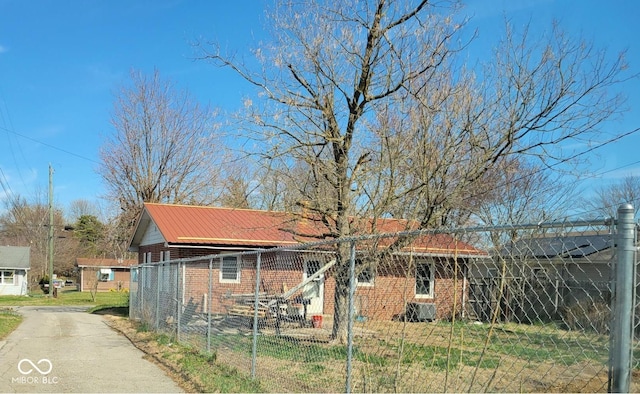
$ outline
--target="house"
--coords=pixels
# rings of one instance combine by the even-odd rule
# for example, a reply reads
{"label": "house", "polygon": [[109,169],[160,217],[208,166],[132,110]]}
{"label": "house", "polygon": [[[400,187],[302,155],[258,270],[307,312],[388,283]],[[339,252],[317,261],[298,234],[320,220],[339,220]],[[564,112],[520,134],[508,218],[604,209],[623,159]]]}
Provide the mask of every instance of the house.
{"label": "house", "polygon": [[[481,320],[489,321],[496,306],[501,305],[501,320],[532,321],[549,321],[565,318],[560,315],[574,308],[587,310],[597,305],[608,306],[611,294],[611,284],[615,255],[613,235],[607,231],[582,233],[554,234],[520,239],[508,244],[498,253],[501,258],[492,260],[484,260],[469,271],[470,287],[470,304],[472,312]],[[504,279],[500,292],[500,278]]]}
{"label": "house", "polygon": [[137,261],[134,259],[116,259],[94,258],[76,258],[76,266],[79,272],[79,291],[91,291],[97,284],[97,291],[111,291],[113,290],[120,291],[129,289],[131,266],[136,265]]}
{"label": "house", "polygon": [[[336,261],[332,250],[307,251],[294,249],[303,242],[314,240],[313,234],[321,234],[323,229],[314,221],[307,219],[301,220],[290,214],[258,210],[146,203],[138,220],[130,242],[130,251],[138,252],[138,265],[157,264],[161,269],[158,275],[158,287],[151,290],[161,292],[180,283],[187,284],[185,303],[192,303],[200,313],[208,309],[215,313],[224,311],[226,296],[253,293],[256,283],[256,256],[241,258],[229,254],[256,250],[275,250],[263,254],[261,261],[260,285],[263,292],[293,295],[299,290],[298,298],[308,314],[329,315],[333,313],[336,287],[335,269],[331,265]],[[360,264],[357,276],[356,305],[359,316],[375,319],[393,319],[410,312],[407,305],[426,305],[430,312],[429,319],[450,317],[456,307],[459,312],[466,293],[464,274],[468,260],[486,257],[486,253],[447,235],[437,234],[418,238],[387,261],[365,265],[366,255],[361,244],[357,253],[356,264]],[[377,232],[396,232],[407,229],[407,221],[380,219],[374,224]],[[221,258],[205,258],[198,262],[187,263],[179,274],[168,265],[168,261],[215,255],[225,255]],[[216,293],[207,298],[209,287]],[[207,276],[209,264],[214,272]]]}
{"label": "house", "polygon": [[28,272],[30,269],[30,247],[4,246],[0,246],[0,295],[28,295]]}

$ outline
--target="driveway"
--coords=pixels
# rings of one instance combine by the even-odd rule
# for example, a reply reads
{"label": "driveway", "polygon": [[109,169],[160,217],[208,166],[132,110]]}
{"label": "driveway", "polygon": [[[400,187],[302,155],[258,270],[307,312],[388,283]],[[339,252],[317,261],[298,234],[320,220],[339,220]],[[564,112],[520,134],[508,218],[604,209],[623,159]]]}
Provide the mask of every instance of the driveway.
{"label": "driveway", "polygon": [[143,358],[144,353],[137,349],[124,337],[108,327],[101,316],[85,313],[86,307],[69,306],[67,307],[20,307],[15,309],[24,316],[24,322],[5,340],[0,342],[0,392],[185,392],[157,366]]}

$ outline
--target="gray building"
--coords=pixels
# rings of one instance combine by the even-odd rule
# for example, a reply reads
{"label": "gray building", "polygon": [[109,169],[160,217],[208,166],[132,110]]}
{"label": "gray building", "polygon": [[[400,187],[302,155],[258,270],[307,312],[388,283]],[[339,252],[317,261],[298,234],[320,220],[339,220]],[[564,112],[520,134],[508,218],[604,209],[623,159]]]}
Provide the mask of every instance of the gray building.
{"label": "gray building", "polygon": [[30,247],[4,246],[0,246],[0,295],[27,295],[28,291],[28,272],[30,269]]}

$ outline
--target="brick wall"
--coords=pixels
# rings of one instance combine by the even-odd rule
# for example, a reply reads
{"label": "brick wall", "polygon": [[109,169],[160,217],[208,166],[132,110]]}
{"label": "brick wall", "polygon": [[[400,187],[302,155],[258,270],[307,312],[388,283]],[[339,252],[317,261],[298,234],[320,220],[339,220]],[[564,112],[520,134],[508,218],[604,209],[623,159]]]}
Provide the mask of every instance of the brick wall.
{"label": "brick wall", "polygon": [[[464,288],[464,282],[460,267],[458,271],[458,280],[454,280],[453,262],[449,260],[444,260],[435,263],[434,284],[434,297],[415,297],[415,271],[407,272],[401,267],[407,265],[400,261],[395,261],[393,266],[379,267],[373,285],[357,285],[354,303],[358,314],[374,320],[389,320],[402,318],[406,311],[406,304],[411,302],[434,303],[436,307],[436,315],[438,319],[451,319],[455,303],[458,314],[462,309],[463,294],[468,290]],[[335,279],[329,275],[325,281],[324,308],[326,314],[333,314],[335,302]]]}
{"label": "brick wall", "polygon": [[[97,291],[126,290],[130,288],[130,268],[110,268],[114,273],[114,280],[106,281],[98,281]],[[81,275],[82,281],[82,291],[90,291],[95,284],[97,273],[100,268],[98,267],[83,267],[82,270],[83,274]]]}
{"label": "brick wall", "polygon": [[[403,317],[407,302],[422,302],[435,303],[439,320],[451,318],[456,302],[458,313],[461,309],[463,293],[467,290],[463,288],[462,270],[458,269],[458,281],[454,281],[453,275],[452,261],[444,259],[435,263],[436,269],[434,275],[434,298],[415,298],[415,272],[405,272],[406,261],[396,260],[385,267],[379,267],[372,286],[357,286],[355,303],[359,314],[375,320],[389,320]],[[208,308],[212,313],[224,313],[227,306],[237,302],[240,294],[250,296],[254,291],[256,282],[255,255],[245,256],[241,264],[240,283],[224,283],[220,281],[220,268],[219,258],[212,261],[211,284],[213,293],[209,299],[209,259],[186,263],[180,275],[184,280],[185,295],[183,299],[196,313],[206,313]],[[299,284],[303,279],[303,259],[300,253],[281,253],[277,255],[273,253],[264,253],[261,258],[260,292],[272,295],[281,294]],[[170,250],[171,259],[190,258],[214,254],[216,251],[208,249],[184,248],[165,248],[163,244],[146,245],[140,248],[139,259],[141,263],[145,252],[152,252],[152,261],[160,261],[160,252]],[[334,309],[335,281],[332,275],[332,269],[325,273],[323,309],[325,314],[332,314]],[[454,282],[457,290],[454,292]]]}

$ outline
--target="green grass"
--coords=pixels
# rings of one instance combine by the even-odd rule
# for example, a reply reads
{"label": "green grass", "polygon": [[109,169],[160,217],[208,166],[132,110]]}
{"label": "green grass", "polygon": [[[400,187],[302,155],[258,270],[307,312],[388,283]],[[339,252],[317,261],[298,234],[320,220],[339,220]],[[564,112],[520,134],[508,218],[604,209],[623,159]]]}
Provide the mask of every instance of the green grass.
{"label": "green grass", "polygon": [[[484,357],[500,359],[504,357],[513,357],[535,363],[550,362],[560,363],[562,365],[570,365],[589,360],[606,364],[608,357],[609,340],[608,336],[589,332],[564,330],[554,323],[540,323],[529,325],[525,324],[508,323],[495,325]],[[453,329],[453,337],[454,349],[451,353],[457,352],[456,346],[459,346],[458,339],[463,332],[464,348],[475,350],[472,352],[466,351],[463,355],[474,358],[476,353],[483,348],[485,340],[489,334],[489,324],[474,325],[463,322],[455,322]],[[448,331],[452,323],[445,322],[437,323]],[[488,361],[487,367],[489,368],[493,361]]]}
{"label": "green grass", "polygon": [[35,292],[27,296],[0,296],[0,307],[7,306],[53,306],[76,305],[86,305],[96,307],[119,307],[128,306],[129,294],[126,292],[97,292],[95,303],[92,299],[90,292],[80,292],[76,290],[64,290],[58,292],[57,298],[50,297],[42,292]]}
{"label": "green grass", "polygon": [[[181,375],[188,378],[190,382],[197,385],[196,390],[203,392],[213,392],[234,393],[238,392],[251,393],[264,392],[258,381],[251,379],[246,373],[242,373],[230,366],[218,362],[216,353],[201,352],[189,345],[177,343],[174,336],[163,333],[152,333],[151,337],[154,342],[163,347],[162,357],[178,365]],[[250,337],[239,335],[225,337],[229,342],[217,342],[218,346],[222,346],[222,343],[235,345],[233,349],[239,352],[246,352],[248,347],[250,352]],[[138,327],[139,332],[148,332],[148,330]]]}
{"label": "green grass", "polygon": [[218,392],[235,393],[239,392],[248,393],[252,393],[263,392],[258,382],[243,374],[239,373],[236,369],[220,363],[217,364],[215,355],[209,355],[189,350],[185,348],[180,352],[183,354],[179,361],[182,371],[192,377],[199,382],[200,388],[203,392]]}
{"label": "green grass", "polygon": [[22,316],[12,310],[8,308],[0,308],[0,339],[3,339],[17,328],[22,321]]}
{"label": "green grass", "polygon": [[[403,341],[398,338],[378,338],[364,337],[355,339],[353,358],[358,362],[355,366],[362,374],[367,391],[392,391],[400,389],[397,371],[428,370],[453,372],[464,367],[478,368],[488,374],[503,368],[508,368],[513,362],[523,362],[535,369],[535,365],[556,365],[567,366],[589,360],[605,365],[608,357],[608,337],[594,333],[566,330],[552,324],[497,324],[492,330],[488,324],[479,325],[462,322],[449,323],[440,321],[435,327],[435,331],[430,331],[423,336],[411,336]],[[324,343],[312,342],[293,337],[260,335],[257,339],[258,365],[268,365],[289,377],[288,384],[294,382],[311,387],[335,390],[335,379],[341,379],[340,371],[346,360],[346,347]],[[179,362],[182,369],[221,392],[242,391],[251,392],[260,391],[258,383],[247,377],[247,371],[239,371],[217,363],[214,355],[199,354],[192,350],[185,350],[183,358]],[[211,337],[211,349],[225,349],[246,357],[251,355],[252,336],[244,334],[220,334]],[[164,334],[157,339],[160,344],[167,344],[176,339]],[[450,333],[452,337],[451,346],[446,346]],[[273,389],[266,380],[263,387]],[[281,389],[288,386],[277,386]]]}

